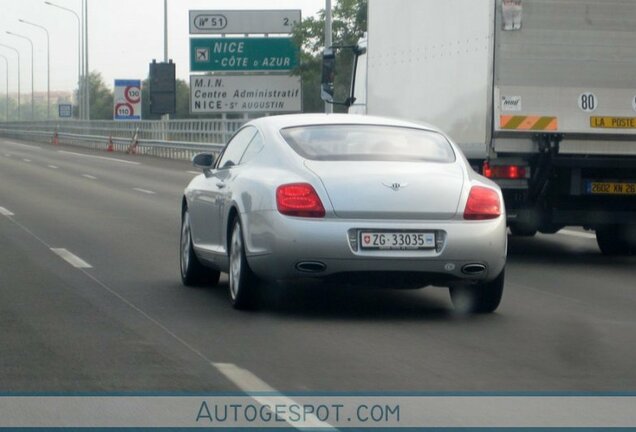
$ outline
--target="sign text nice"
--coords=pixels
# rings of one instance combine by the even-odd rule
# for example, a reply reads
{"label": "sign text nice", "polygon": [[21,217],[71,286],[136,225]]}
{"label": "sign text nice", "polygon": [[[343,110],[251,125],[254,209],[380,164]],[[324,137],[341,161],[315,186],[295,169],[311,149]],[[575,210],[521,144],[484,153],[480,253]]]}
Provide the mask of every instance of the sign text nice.
{"label": "sign text nice", "polygon": [[260,70],[269,71],[273,70],[284,71],[294,68],[298,63],[298,50],[290,38],[192,38],[191,43],[191,71],[251,71]]}
{"label": "sign text nice", "polygon": [[[221,66],[226,67],[249,68],[251,59],[242,55],[245,51],[245,42],[231,42],[227,43],[223,42],[215,42],[212,47],[212,54],[228,54],[226,53],[237,54],[234,56],[226,57],[222,57],[220,62]],[[291,57],[274,57],[263,57],[260,62],[254,61],[254,67],[259,65],[264,68],[275,68],[282,67],[291,68]]]}

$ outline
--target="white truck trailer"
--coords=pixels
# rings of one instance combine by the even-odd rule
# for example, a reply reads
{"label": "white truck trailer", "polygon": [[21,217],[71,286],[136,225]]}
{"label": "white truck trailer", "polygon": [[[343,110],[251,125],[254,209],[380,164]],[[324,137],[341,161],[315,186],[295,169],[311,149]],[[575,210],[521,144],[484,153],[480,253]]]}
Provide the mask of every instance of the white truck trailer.
{"label": "white truck trailer", "polygon": [[[607,254],[628,254],[636,251],[636,0],[368,0],[368,35],[355,50],[357,61],[351,96],[347,102],[350,111],[408,119],[433,124],[448,133],[462,148],[476,170],[496,181],[503,189],[512,234],[531,235],[537,232],[553,233],[565,226],[580,226],[595,230],[600,249]],[[326,50],[323,72],[323,98],[329,100],[333,73],[330,50]]]}

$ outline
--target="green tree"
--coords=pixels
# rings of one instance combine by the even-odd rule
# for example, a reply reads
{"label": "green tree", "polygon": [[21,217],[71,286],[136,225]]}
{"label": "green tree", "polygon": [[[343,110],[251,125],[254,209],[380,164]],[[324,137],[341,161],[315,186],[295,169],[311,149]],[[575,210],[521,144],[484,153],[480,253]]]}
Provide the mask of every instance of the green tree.
{"label": "green tree", "polygon": [[[88,75],[90,106],[90,120],[113,120],[113,104],[114,96],[112,91],[105,84],[101,73],[94,71]],[[76,105],[74,108],[74,117],[77,117],[78,109],[79,109]],[[75,88],[75,95],[77,96],[79,90]]]}
{"label": "green tree", "polygon": [[[18,115],[17,102],[14,98],[10,98],[8,95],[1,99],[0,100],[1,113],[0,121],[18,121]],[[8,113],[6,112],[8,108]]]}
{"label": "green tree", "polygon": [[190,118],[190,90],[189,86],[187,82],[183,80],[177,79],[176,82],[176,118]]}
{"label": "green tree", "polygon": [[[20,103],[20,109],[18,109],[17,99],[10,96],[8,98],[8,121],[31,121],[32,119],[36,121],[47,120],[47,102],[45,98],[44,100],[36,98],[33,107],[33,118],[32,115],[32,111],[31,98],[30,94],[26,95],[23,92]],[[0,100],[0,122],[5,121],[7,118],[6,112],[7,102],[7,97],[2,97]],[[51,106],[51,111],[52,117],[57,115],[55,101],[52,99]]]}
{"label": "green tree", "polygon": [[[324,104],[320,97],[321,66],[322,62],[321,56],[324,45],[324,35],[325,13],[322,9],[316,17],[309,17],[303,20],[301,24],[295,27],[293,35],[295,41],[301,48],[300,65],[293,73],[302,77],[303,103],[303,112],[324,112]],[[332,16],[333,40],[334,45],[355,45],[367,29],[367,0],[337,0],[333,9]],[[336,97],[343,100],[349,91],[353,60],[353,53],[349,50],[338,51],[338,67],[336,75],[335,91]],[[335,106],[333,111],[345,111],[344,107]]]}
{"label": "green tree", "polygon": [[90,118],[94,120],[113,120],[113,93],[104,83],[102,75],[98,72],[91,72],[89,75],[90,103]]}

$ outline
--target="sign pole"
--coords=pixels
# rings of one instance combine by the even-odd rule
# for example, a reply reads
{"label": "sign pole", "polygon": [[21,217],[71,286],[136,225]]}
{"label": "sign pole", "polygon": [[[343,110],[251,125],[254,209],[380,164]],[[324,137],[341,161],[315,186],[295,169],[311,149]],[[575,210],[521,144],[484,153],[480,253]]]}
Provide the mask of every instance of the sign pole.
{"label": "sign pole", "polygon": [[[325,0],[325,47],[331,47],[332,43],[332,19],[331,0]],[[333,112],[333,105],[329,103],[325,102],[325,113],[329,114]]]}
{"label": "sign pole", "polygon": [[85,68],[85,119],[90,121],[90,80],[89,57],[89,43],[88,20],[88,4],[87,0],[84,0],[84,40],[85,38],[84,46],[85,52],[84,56]]}

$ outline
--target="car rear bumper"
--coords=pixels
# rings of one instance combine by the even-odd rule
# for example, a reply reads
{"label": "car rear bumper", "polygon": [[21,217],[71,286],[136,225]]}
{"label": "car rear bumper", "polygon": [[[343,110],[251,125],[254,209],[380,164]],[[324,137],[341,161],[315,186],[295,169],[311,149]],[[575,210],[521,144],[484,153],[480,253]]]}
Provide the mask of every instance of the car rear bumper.
{"label": "car rear bumper", "polygon": [[[288,217],[274,211],[251,213],[244,222],[249,266],[261,278],[273,280],[315,277],[325,278],[340,275],[360,273],[388,272],[420,274],[424,281],[434,282],[463,279],[493,280],[505,266],[507,241],[505,215],[493,220],[481,221],[450,220],[446,221],[405,221],[353,220],[330,217],[319,219]],[[442,241],[436,249],[413,251],[404,250],[390,251],[356,249],[350,240],[351,233],[361,229],[392,230],[415,230],[435,232]],[[484,271],[467,273],[466,265],[483,265]]]}

